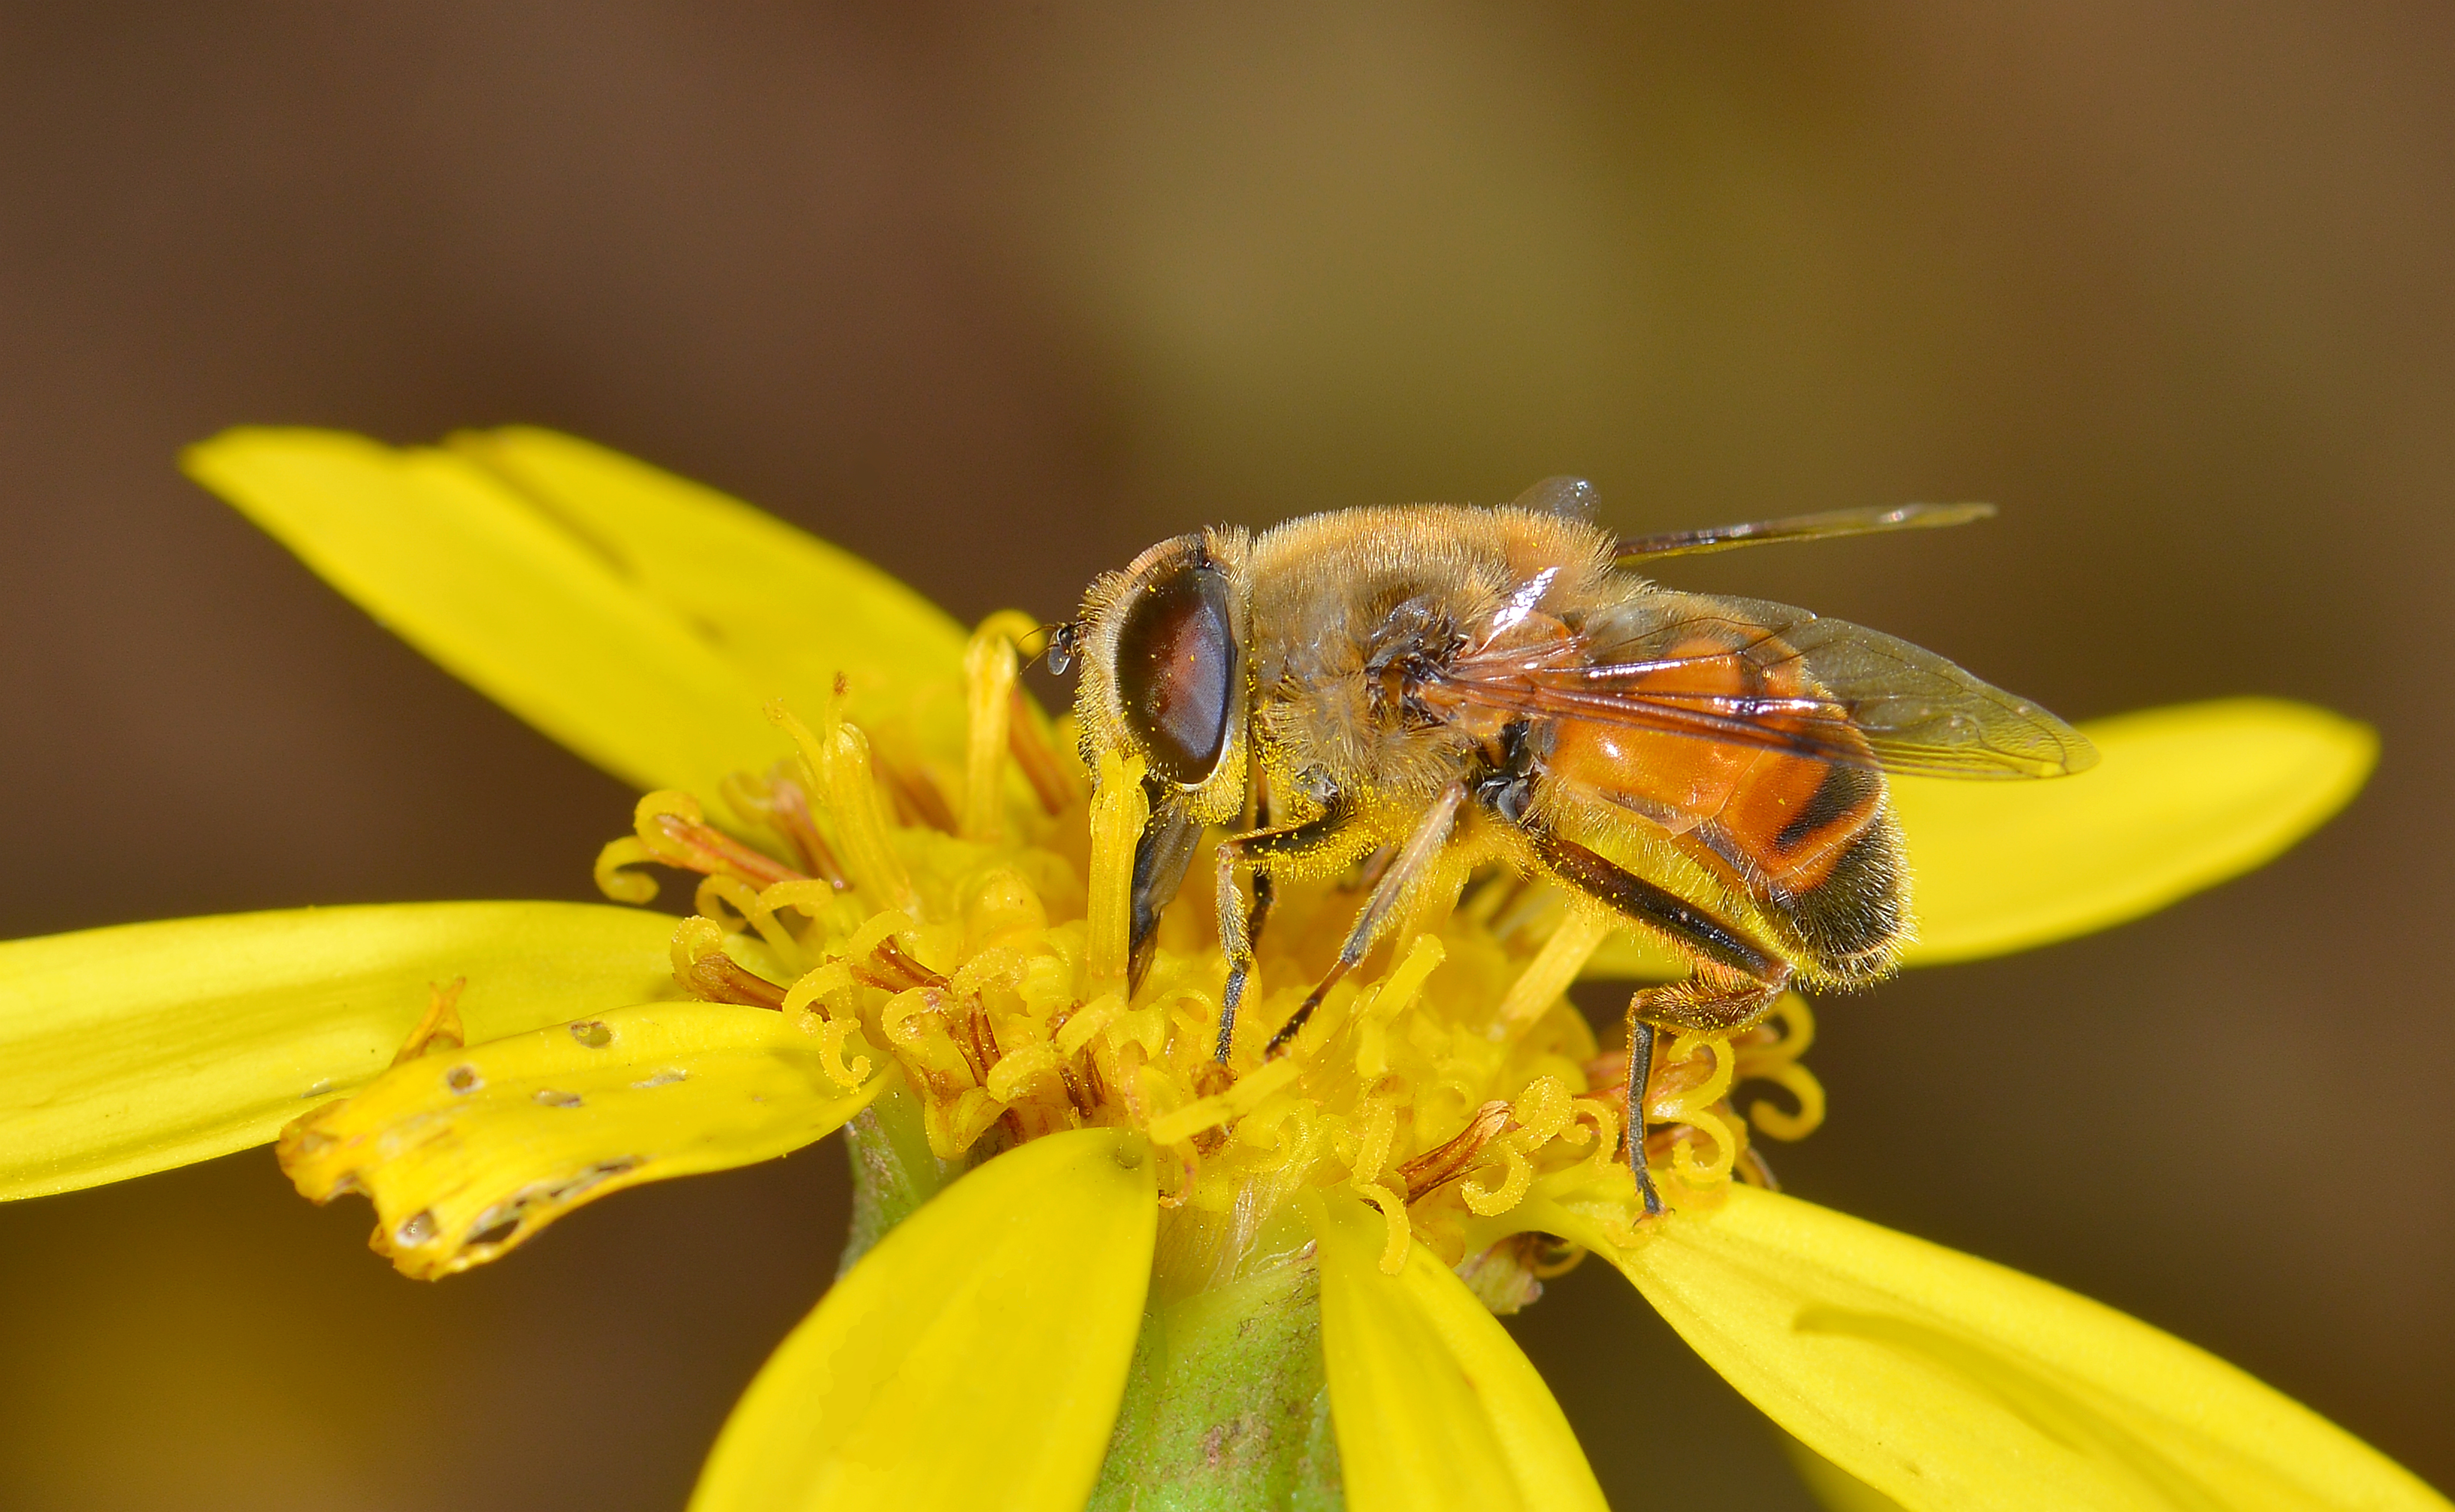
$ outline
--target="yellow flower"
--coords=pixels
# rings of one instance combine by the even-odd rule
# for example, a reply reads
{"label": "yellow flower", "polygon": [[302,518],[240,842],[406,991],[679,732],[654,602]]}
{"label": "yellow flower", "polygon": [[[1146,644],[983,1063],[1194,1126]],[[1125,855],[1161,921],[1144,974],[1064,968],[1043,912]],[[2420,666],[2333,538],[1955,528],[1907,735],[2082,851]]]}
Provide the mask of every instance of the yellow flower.
{"label": "yellow flower", "polygon": [[[2062,1290],[1770,1191],[1753,1137],[1798,1138],[1822,1117],[1804,1001],[1736,1038],[1674,1041],[1646,1091],[1668,1216],[1640,1222],[1608,1067],[1563,991],[1576,978],[1670,969],[1606,923],[1503,877],[1424,905],[1276,1060],[1259,1043],[1315,978],[1354,903],[1335,879],[1284,889],[1228,1076],[1208,1057],[1224,967],[1200,897],[1173,909],[1141,990],[1125,989],[1126,879],[1143,800],[1128,769],[1089,776],[1015,683],[1019,615],[964,632],[876,570],[721,496],[568,437],[514,429],[405,453],[326,433],[238,431],[197,449],[190,467],[420,650],[648,796],[598,865],[609,896],[645,902],[651,863],[698,875],[692,919],[611,905],[475,903],[327,909],[131,926],[0,945],[0,1196],[65,1191],[271,1141],[308,1196],[371,1198],[377,1247],[408,1275],[436,1277],[497,1257],[572,1207],[639,1182],[770,1159],[849,1125],[862,1198],[843,1276],[755,1380],[715,1447],[695,1507],[1108,1507],[1167,1485],[1193,1505],[1598,1508],[1602,1499],[1556,1403],[1495,1320],[1588,1250],[1615,1265],[1714,1365],[1804,1445],[1804,1467],[1836,1506],[2445,1507],[2428,1488],[2323,1420],[2189,1346]],[[2367,775],[2369,733],[2313,709],[2241,699],[2099,722],[2100,772],[2060,785],[1896,784],[1918,884],[1921,962],[1970,958],[2102,928],[2262,862],[2334,812]]]}

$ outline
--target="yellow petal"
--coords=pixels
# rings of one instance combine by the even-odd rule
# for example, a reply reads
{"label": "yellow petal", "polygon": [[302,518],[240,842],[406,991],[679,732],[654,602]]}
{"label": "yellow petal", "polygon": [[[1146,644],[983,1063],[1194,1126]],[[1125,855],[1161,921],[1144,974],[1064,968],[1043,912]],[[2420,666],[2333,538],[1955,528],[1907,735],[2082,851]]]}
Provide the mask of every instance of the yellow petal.
{"label": "yellow petal", "polygon": [[1852,1476],[1786,1433],[1779,1434],[1780,1443],[1794,1469],[1816,1502],[1831,1512],[1901,1512],[1899,1503]]}
{"label": "yellow petal", "polygon": [[534,427],[456,434],[449,444],[506,476],[605,554],[648,595],[718,631],[723,651],[804,715],[814,716],[839,672],[848,678],[847,716],[872,730],[908,716],[923,745],[942,757],[961,755],[964,731],[960,695],[966,634],[947,614],[873,565],[725,494],[590,442]]}
{"label": "yellow petal", "polygon": [[185,468],[290,548],[321,576],[432,659],[583,757],[638,786],[714,793],[729,772],[763,769],[789,750],[762,714],[763,701],[789,690],[753,675],[722,651],[712,631],[641,592],[603,552],[471,459],[434,449],[392,449],[354,435],[308,430],[237,429],[188,450]]}
{"label": "yellow petal", "polygon": [[1337,1197],[1309,1201],[1320,1267],[1323,1342],[1346,1503],[1359,1512],[1490,1512],[1512,1507],[1535,1512],[1602,1511],[1606,1504],[1564,1416],[1530,1361],[1457,1277],[1419,1243],[1411,1244],[1395,1278],[1381,1271],[1387,1230],[1384,1219],[1358,1200]]}
{"label": "yellow petal", "polygon": [[[2088,723],[2081,727],[2101,754],[2100,766],[2071,777],[2023,783],[1894,777],[1891,791],[1908,842],[1918,937],[1902,958],[1905,965],[1935,964],[2008,953],[2092,932],[2139,917],[2265,863],[2321,824],[2357,794],[2376,760],[2377,739],[2371,729],[2308,705],[2244,697],[2164,708]],[[1596,951],[1581,975],[1588,978],[1666,979],[1686,974],[1686,960],[1653,937],[1621,932]]]}
{"label": "yellow petal", "polygon": [[1920,937],[1906,960],[1928,964],[2004,953],[2101,929],[2144,914],[2264,863],[2318,826],[2358,792],[2376,759],[2376,736],[2366,727],[2307,705],[2245,697],[2174,707],[2092,722],[2081,727],[2102,755],[2100,767],[2074,776],[2037,782],[1955,782],[1927,778],[1897,778],[1893,793],[1908,842]]}
{"label": "yellow petal", "polygon": [[798,1017],[735,1004],[678,1001],[618,1008],[579,1020],[428,1055],[393,1067],[356,1095],[318,1108],[282,1132],[280,1159],[303,1195],[321,1203],[345,1191],[371,1197],[379,1218],[373,1244],[406,1275],[430,1280],[494,1259],[575,1207],[640,1182],[743,1165],[787,1154],[834,1131],[876,1096],[879,1079],[851,1092],[833,1079],[818,1035]]}
{"label": "yellow petal", "polygon": [[1142,1140],[1111,1130],[1083,1130],[1032,1140],[964,1176],[883,1237],[777,1350],[725,1424],[690,1506],[693,1512],[1077,1512],[1093,1486],[1120,1403],[1144,1304],[1157,1222],[1151,1159]]}
{"label": "yellow petal", "polygon": [[473,1038],[505,1035],[670,993],[669,917],[619,907],[553,903],[448,903],[300,910],[149,923],[0,943],[0,1198],[66,1191],[202,1159],[266,1141],[320,1098],[349,1090],[381,1072],[429,1004],[432,987],[466,978],[460,1008]]}
{"label": "yellow petal", "polygon": [[1777,1194],[1737,1186],[1718,1213],[1674,1215],[1647,1224],[1633,1249],[1620,1253],[1587,1220],[1562,1207],[1528,1216],[1612,1257],[1653,1304],[1716,1370],[1809,1448],[1910,1511],[2060,1507],[2248,1512],[2347,1508],[2447,1510],[2446,1502],[2367,1445],[2220,1360],[2120,1313],[2032,1278]]}

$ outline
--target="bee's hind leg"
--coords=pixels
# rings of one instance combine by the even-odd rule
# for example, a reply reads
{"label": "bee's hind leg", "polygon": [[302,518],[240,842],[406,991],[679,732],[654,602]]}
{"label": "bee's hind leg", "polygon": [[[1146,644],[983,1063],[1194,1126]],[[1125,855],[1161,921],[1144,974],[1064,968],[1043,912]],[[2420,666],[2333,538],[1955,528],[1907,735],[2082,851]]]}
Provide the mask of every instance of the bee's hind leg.
{"label": "bee's hind leg", "polygon": [[1763,975],[1749,975],[1699,959],[1694,975],[1683,981],[1640,989],[1632,996],[1628,1011],[1629,1074],[1623,1149],[1650,1218],[1663,1210],[1645,1160],[1645,1132],[1649,1088],[1658,1026],[1694,1033],[1729,1034],[1755,1022],[1769,1011],[1786,986],[1791,969],[1777,960]]}
{"label": "bee's hind leg", "polygon": [[1547,828],[1529,826],[1526,832],[1544,869],[1553,880],[1601,903],[1632,923],[1662,936],[1697,963],[1687,980],[1638,990],[1629,1005],[1630,1064],[1623,1150],[1650,1217],[1663,1211],[1644,1159],[1647,1097],[1657,1028],[1722,1034],[1747,1026],[1767,1013],[1788,984],[1793,969],[1774,952],[1711,912]]}

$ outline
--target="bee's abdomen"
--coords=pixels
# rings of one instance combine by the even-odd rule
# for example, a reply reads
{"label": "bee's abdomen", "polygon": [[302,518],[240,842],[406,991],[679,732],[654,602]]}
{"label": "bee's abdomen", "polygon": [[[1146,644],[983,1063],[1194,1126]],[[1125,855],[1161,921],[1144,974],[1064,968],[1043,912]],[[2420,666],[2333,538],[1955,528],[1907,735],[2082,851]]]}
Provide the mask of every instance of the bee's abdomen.
{"label": "bee's abdomen", "polygon": [[1898,833],[1888,813],[1878,806],[1821,864],[1819,878],[1811,887],[1761,899],[1767,913],[1780,920],[1814,975],[1849,984],[1887,973],[1907,937],[1907,875]]}
{"label": "bee's abdomen", "polygon": [[[1571,717],[1551,725],[1550,775],[1664,826],[1681,848],[1735,882],[1788,938],[1785,945],[1813,975],[1849,980],[1879,973],[1889,965],[1905,929],[1905,868],[1882,775],[1872,767],[1796,752]],[[1666,697],[1801,697],[1815,691],[1793,668],[1761,671],[1735,657],[1711,655],[1717,644],[1677,646],[1660,675],[1645,679],[1643,691]],[[1772,733],[1783,727],[1777,717],[1762,723]]]}

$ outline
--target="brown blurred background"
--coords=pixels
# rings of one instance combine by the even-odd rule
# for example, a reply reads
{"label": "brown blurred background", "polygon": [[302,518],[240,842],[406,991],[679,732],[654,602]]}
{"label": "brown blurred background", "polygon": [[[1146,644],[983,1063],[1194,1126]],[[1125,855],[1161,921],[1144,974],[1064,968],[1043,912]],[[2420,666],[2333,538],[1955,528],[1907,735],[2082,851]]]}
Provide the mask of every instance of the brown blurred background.
{"label": "brown blurred background", "polygon": [[[1918,973],[1823,1013],[1828,1129],[1777,1161],[1796,1192],[2065,1282],[2208,1346],[2455,1486],[2455,1035],[2442,966],[2449,878],[2455,440],[2455,13],[2439,5],[1796,3],[1357,7],[451,5],[0,6],[0,782],[10,834],[0,935],[316,901],[588,895],[594,849],[626,825],[627,795],[419,660],[172,470],[177,447],[237,421],[328,423],[403,441],[510,419],[565,427],[722,486],[855,548],[971,617],[1010,603],[1054,617],[1091,574],[1189,524],[1374,501],[1505,498],[1548,473],[1594,477],[1613,523],[1642,530],[1878,501],[1991,497],[2004,517],[1963,533],[1717,557],[1674,580],[1801,602],[1907,635],[2074,717],[2237,691],[2310,697],[2380,725],[2385,763],[2349,814],[2274,868],[2130,928],[2024,958]],[[21,1509],[673,1509],[731,1399],[829,1275],[844,1215],[841,1158],[829,1146],[772,1166],[628,1194],[579,1214],[507,1263],[432,1286],[401,1280],[360,1246],[367,1210],[299,1202],[264,1152],[0,1211],[0,1503]],[[1606,1272],[1587,1266],[1521,1321],[1617,1504],[1804,1505],[1758,1421]]]}

